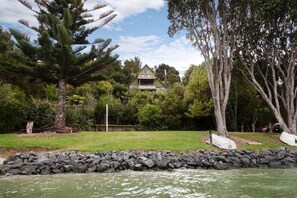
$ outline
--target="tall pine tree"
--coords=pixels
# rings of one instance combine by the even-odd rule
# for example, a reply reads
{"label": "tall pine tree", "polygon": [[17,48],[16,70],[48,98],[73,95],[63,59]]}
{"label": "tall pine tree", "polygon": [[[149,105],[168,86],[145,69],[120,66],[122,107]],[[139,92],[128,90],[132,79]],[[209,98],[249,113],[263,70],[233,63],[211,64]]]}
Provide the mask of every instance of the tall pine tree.
{"label": "tall pine tree", "polygon": [[[118,46],[111,46],[111,39],[96,39],[89,43],[88,36],[112,20],[116,15],[113,10],[105,11],[101,11],[107,5],[101,4],[97,4],[91,9],[85,9],[86,0],[34,0],[34,7],[28,2],[24,0],[17,0],[33,12],[39,23],[38,27],[32,26],[24,19],[19,20],[20,23],[37,32],[37,39],[32,41],[29,36],[15,29],[10,29],[11,33],[17,42],[17,46],[23,53],[26,57],[26,65],[18,65],[16,70],[31,76],[34,78],[39,78],[48,83],[55,83],[59,86],[57,107],[55,123],[55,128],[62,128],[66,126],[65,121],[66,115],[65,111],[66,99],[66,84],[79,85],[90,81],[94,81],[102,79],[102,70],[111,66],[118,57],[110,53]],[[97,19],[91,14],[97,12],[101,13]],[[90,50],[87,53],[88,46]]]}

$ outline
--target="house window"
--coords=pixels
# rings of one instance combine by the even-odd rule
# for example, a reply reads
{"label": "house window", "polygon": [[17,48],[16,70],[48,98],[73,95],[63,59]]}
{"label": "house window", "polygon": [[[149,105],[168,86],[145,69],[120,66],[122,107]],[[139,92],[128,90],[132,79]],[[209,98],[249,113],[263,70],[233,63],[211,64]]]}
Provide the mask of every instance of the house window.
{"label": "house window", "polygon": [[147,76],[147,73],[148,71],[146,66],[144,69],[144,75]]}
{"label": "house window", "polygon": [[140,84],[143,85],[153,85],[154,83],[155,82],[151,79],[144,79],[140,81]]}

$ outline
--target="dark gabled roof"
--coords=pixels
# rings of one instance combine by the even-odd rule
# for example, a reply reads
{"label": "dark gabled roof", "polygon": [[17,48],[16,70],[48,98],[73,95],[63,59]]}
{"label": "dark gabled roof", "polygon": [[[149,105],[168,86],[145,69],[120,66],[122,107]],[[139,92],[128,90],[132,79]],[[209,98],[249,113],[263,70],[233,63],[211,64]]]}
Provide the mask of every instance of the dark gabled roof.
{"label": "dark gabled roof", "polygon": [[130,86],[132,84],[134,80],[138,77],[139,73],[144,70],[145,66],[146,67],[156,76],[156,80],[158,80],[164,87],[165,89],[166,87],[162,81],[158,79],[156,73],[152,70],[154,69],[152,69],[147,65],[146,65],[140,69],[137,73],[135,77],[133,79],[129,84]]}

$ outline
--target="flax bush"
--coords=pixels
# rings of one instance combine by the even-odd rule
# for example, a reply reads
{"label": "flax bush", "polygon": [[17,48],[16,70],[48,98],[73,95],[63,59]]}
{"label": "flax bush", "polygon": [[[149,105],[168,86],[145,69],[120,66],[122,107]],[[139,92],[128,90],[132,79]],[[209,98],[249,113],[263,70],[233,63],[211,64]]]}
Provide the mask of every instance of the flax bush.
{"label": "flax bush", "polygon": [[7,132],[11,130],[16,130],[20,128],[24,122],[26,116],[25,109],[26,104],[24,91],[22,91],[18,88],[10,84],[0,82],[0,133]]}

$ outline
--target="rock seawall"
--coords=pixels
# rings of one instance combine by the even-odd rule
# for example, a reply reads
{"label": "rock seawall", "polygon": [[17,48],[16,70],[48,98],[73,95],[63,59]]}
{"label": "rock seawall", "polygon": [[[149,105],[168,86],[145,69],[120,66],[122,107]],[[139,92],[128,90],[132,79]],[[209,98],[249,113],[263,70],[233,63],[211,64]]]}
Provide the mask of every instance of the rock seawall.
{"label": "rock seawall", "polygon": [[207,150],[201,150],[176,154],[175,152],[169,151],[125,151],[103,152],[91,154],[82,154],[78,152],[46,153],[35,154],[33,151],[26,154],[16,154],[8,158],[0,168],[0,175],[42,175],[68,173],[116,172],[124,170],[144,171],[153,170],[170,170],[182,168],[193,169],[214,169],[221,170],[243,168],[288,168],[297,167],[297,153],[291,151],[285,148],[278,149],[269,149],[265,152],[257,153],[249,150],[233,151],[225,151],[219,152]]}

